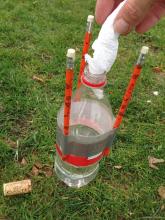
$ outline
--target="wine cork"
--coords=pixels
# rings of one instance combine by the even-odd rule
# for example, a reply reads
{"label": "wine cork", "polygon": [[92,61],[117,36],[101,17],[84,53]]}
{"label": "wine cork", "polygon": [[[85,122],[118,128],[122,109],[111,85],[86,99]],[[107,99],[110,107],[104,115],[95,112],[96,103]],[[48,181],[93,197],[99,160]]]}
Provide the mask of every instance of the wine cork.
{"label": "wine cork", "polygon": [[4,196],[8,196],[15,195],[23,194],[31,192],[32,189],[31,180],[29,179],[25,180],[15,182],[11,182],[3,184],[3,188]]}

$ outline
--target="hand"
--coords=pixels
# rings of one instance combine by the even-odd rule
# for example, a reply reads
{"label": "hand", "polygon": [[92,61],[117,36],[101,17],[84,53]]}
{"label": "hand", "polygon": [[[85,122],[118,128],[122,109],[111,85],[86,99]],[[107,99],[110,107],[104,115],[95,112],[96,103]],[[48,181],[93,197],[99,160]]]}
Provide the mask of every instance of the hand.
{"label": "hand", "polygon": [[[119,13],[114,23],[114,25],[115,31],[121,34],[128,34],[134,27],[137,32],[142,33],[146,32],[148,30],[158,22],[165,14],[165,0],[127,0],[126,4],[124,6]],[[110,13],[113,11],[122,0],[97,0],[95,14],[97,23],[102,24]]]}

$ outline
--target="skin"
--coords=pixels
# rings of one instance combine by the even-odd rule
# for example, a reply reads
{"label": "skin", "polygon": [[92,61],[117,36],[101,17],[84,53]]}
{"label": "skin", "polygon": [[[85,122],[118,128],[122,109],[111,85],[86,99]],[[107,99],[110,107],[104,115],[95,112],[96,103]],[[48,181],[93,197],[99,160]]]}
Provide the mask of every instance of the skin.
{"label": "skin", "polygon": [[[165,0],[127,0],[127,1],[124,6],[120,11],[114,23],[114,25],[115,31],[121,34],[125,35],[129,33],[132,29],[134,29],[139,33],[143,33],[147,31],[157,23],[165,14]],[[110,13],[113,11],[122,0],[97,0],[96,7],[95,15],[97,23],[102,24]]]}

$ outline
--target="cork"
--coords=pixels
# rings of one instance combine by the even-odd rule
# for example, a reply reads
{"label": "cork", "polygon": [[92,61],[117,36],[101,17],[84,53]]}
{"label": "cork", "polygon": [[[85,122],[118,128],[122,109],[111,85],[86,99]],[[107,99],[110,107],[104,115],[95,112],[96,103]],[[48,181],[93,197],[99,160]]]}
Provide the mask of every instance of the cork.
{"label": "cork", "polygon": [[3,188],[4,196],[9,196],[23,194],[31,192],[32,189],[31,180],[29,179],[25,180],[15,182],[11,182],[3,184]]}

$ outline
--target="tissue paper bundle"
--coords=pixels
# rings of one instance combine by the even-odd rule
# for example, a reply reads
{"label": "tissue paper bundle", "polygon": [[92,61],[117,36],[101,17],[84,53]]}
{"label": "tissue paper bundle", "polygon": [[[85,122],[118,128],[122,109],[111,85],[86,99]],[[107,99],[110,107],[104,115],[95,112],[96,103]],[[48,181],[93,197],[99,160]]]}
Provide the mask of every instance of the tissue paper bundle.
{"label": "tissue paper bundle", "polygon": [[101,29],[97,39],[93,42],[92,49],[94,50],[93,57],[93,59],[90,55],[86,54],[85,57],[86,61],[88,64],[90,73],[95,74],[102,74],[109,71],[111,68],[116,59],[117,54],[118,50],[118,40],[119,34],[115,33],[113,25],[115,19],[120,10],[123,6],[125,4],[126,0],[124,0],[113,12],[113,13],[108,16]]}

